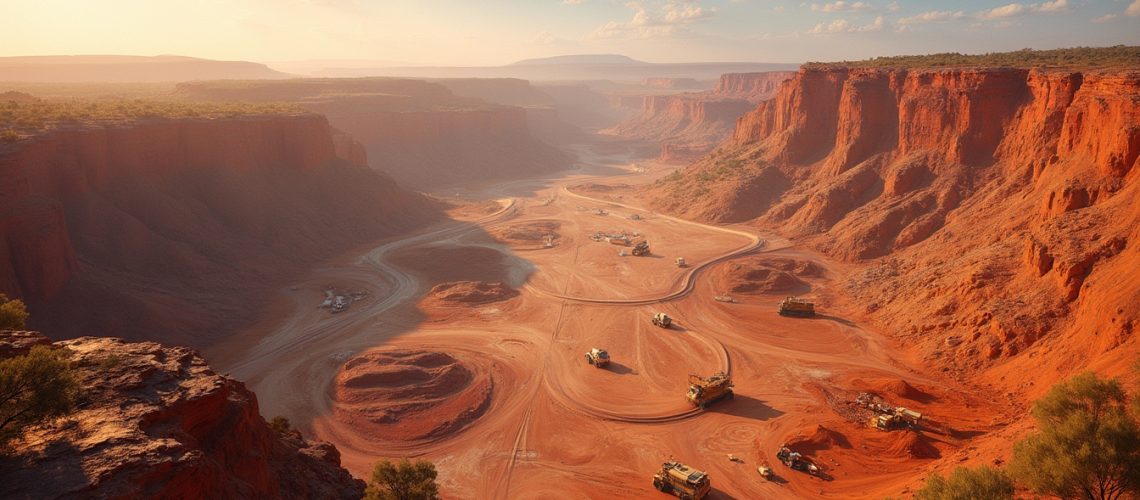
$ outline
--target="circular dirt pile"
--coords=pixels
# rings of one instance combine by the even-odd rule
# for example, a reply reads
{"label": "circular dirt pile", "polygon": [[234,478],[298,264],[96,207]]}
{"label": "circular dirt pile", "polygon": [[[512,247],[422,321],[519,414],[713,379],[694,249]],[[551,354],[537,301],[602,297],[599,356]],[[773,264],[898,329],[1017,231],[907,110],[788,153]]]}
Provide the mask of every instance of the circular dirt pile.
{"label": "circular dirt pile", "polygon": [[787,439],[786,442],[787,446],[794,451],[806,454],[811,454],[817,451],[830,449],[837,447],[846,449],[851,447],[849,440],[842,434],[838,432],[827,428],[821,425],[818,425],[813,428],[807,428]]}
{"label": "circular dirt pile", "polygon": [[557,244],[560,237],[558,230],[561,226],[561,222],[553,221],[535,221],[498,229],[493,231],[495,238],[506,243],[526,245],[530,246],[545,247],[548,243],[552,246]]}
{"label": "circular dirt pile", "polygon": [[334,416],[341,422],[366,435],[385,440],[411,441],[441,437],[461,430],[481,416],[491,404],[493,384],[488,373],[447,353],[427,351],[387,351],[367,353],[348,360],[336,378]]}
{"label": "circular dirt pile", "polygon": [[812,287],[803,277],[817,277],[822,275],[822,268],[813,262],[784,258],[753,257],[738,260],[721,267],[714,278],[719,288],[731,293],[750,294],[803,294],[811,291]]}
{"label": "circular dirt pile", "polygon": [[921,433],[913,431],[897,431],[891,433],[892,439],[887,448],[883,452],[884,455],[902,458],[940,458],[942,453],[924,436]]}
{"label": "circular dirt pile", "polygon": [[518,291],[500,282],[466,281],[437,284],[430,292],[430,297],[443,304],[458,305],[467,305],[488,303],[510,299],[518,295]]}
{"label": "circular dirt pile", "polygon": [[903,379],[893,378],[887,379],[876,379],[856,380],[854,385],[863,391],[886,396],[895,396],[922,403],[927,403],[938,398],[912,385]]}

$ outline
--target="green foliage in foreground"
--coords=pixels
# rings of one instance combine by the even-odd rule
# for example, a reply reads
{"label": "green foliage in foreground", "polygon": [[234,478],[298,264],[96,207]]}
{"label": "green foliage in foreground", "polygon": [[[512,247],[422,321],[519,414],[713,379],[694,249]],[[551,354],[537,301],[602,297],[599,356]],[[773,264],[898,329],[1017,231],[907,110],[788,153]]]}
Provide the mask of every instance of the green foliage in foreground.
{"label": "green foliage in foreground", "polygon": [[1050,68],[1081,69],[1112,68],[1140,68],[1140,46],[1129,46],[1119,45],[1111,47],[1083,47],[1049,50],[1024,49],[1019,51],[970,55],[957,53],[880,57],[858,61],[824,62],[808,62],[803,67],[811,69],[819,69],[845,67],[854,68],[920,68],[985,67]]}
{"label": "green foliage in foreground", "polygon": [[1105,380],[1092,373],[1083,373],[1052,388],[1048,394],[1034,404],[1032,413],[1039,425],[1039,430],[1014,446],[1010,470],[1013,476],[1037,493],[1065,498],[1108,499],[1127,498],[1140,492],[1140,428],[1135,414],[1130,411],[1126,394],[1116,379]]}
{"label": "green foliage in foreground", "polygon": [[277,103],[211,102],[194,102],[170,100],[132,99],[112,100],[89,100],[70,99],[66,100],[38,100],[29,102],[7,101],[0,102],[0,142],[13,142],[21,137],[63,125],[106,125],[148,119],[210,119],[260,115],[289,115],[305,113],[303,109],[293,104]]}
{"label": "green foliage in foreground", "polygon": [[76,385],[66,350],[37,345],[26,355],[0,360],[0,448],[13,439],[21,435],[26,427],[39,423],[49,418],[70,414],[74,406]]}
{"label": "green foliage in foreground", "polygon": [[436,483],[437,471],[431,462],[424,460],[418,460],[413,463],[405,458],[394,464],[387,460],[380,461],[375,466],[372,475],[372,479],[366,490],[365,500],[433,500],[438,499],[438,487]]}
{"label": "green foliage in foreground", "polygon": [[938,474],[934,474],[928,478],[924,487],[916,492],[914,500],[1004,500],[1013,498],[1014,488],[1012,480],[1001,471],[987,466],[982,466],[974,469],[958,467],[946,478]]}
{"label": "green foliage in foreground", "polygon": [[0,293],[0,330],[23,330],[26,326],[26,320],[28,316],[25,305],[22,301],[14,299],[10,300],[5,294]]}

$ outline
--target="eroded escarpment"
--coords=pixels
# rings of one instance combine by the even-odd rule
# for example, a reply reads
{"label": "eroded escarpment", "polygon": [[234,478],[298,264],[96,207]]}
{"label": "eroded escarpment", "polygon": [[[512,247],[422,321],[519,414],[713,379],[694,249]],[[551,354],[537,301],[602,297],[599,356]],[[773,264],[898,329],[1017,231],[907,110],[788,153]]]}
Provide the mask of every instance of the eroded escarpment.
{"label": "eroded escarpment", "polygon": [[[861,264],[844,286],[864,313],[921,353],[928,363],[964,375],[988,368],[997,377],[1030,363],[1055,378],[1086,364],[1122,370],[1139,314],[1140,279],[1131,271],[1140,261],[1137,197],[1140,145],[1140,73],[1129,70],[1072,71],[1017,69],[863,69],[833,67],[803,69],[775,96],[740,119],[731,140],[680,173],[655,184],[646,195],[656,207],[691,218],[717,222],[749,221],[775,230],[840,259]],[[1011,389],[1037,390],[1010,378]]]}

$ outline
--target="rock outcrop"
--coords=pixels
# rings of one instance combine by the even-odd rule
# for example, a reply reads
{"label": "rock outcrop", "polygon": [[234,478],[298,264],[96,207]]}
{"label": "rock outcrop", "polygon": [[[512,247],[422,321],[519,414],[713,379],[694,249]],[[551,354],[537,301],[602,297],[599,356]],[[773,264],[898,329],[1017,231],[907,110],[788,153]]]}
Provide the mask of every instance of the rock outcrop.
{"label": "rock outcrop", "polygon": [[304,114],[204,120],[155,119],[108,127],[61,128],[4,147],[0,155],[0,292],[28,301],[34,327],[64,337],[100,330],[139,341],[157,330],[170,335],[159,340],[202,347],[251,312],[264,288],[317,260],[372,239],[394,234],[441,216],[437,207],[425,197],[402,190],[390,179],[367,168],[364,152],[350,137],[334,133],[323,116]]}
{"label": "rock outcrop", "polygon": [[[163,346],[152,342],[130,343],[111,338],[84,337],[53,344],[69,352],[81,391],[75,413],[26,430],[0,468],[0,496],[7,498],[361,498],[365,485],[340,467],[339,452],[330,443],[305,441],[297,431],[275,432],[259,413],[256,396],[237,381],[213,372],[196,352],[186,348]],[[0,346],[38,337],[20,332],[1,332]],[[18,355],[0,349],[0,356]]]}
{"label": "rock outcrop", "polygon": [[[624,138],[661,143],[662,150],[660,159],[664,161],[684,161],[698,158],[712,149],[715,145],[731,135],[737,119],[755,107],[755,103],[771,97],[777,84],[795,74],[787,72],[724,74],[715,90],[668,95],[650,95],[642,97],[641,112],[602,132]],[[627,97],[614,97],[610,101],[617,106],[626,105]]]}
{"label": "rock outcrop", "polygon": [[[849,280],[848,288],[870,315],[923,352],[929,362],[955,372],[1002,366],[1002,370],[1031,364],[1059,375],[1094,361],[1100,366],[1123,366],[1134,325],[1140,320],[1140,279],[1126,269],[1139,265],[1140,209],[1135,201],[1140,192],[1140,73],[1128,70],[1075,71],[1015,69],[855,69],[803,68],[778,94],[739,119],[731,140],[677,177],[660,182],[647,193],[657,208],[704,220],[723,222],[756,221],[840,258],[866,265]],[[1019,356],[1031,349],[1051,349],[1049,357]]]}

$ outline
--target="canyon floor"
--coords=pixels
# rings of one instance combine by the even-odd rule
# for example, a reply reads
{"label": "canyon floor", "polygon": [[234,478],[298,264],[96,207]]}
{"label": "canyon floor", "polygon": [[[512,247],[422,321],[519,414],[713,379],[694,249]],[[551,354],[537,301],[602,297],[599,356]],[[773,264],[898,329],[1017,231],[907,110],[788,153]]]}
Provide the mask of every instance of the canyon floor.
{"label": "canyon floor", "polygon": [[[652,489],[651,477],[670,457],[710,473],[715,498],[869,498],[900,494],[915,487],[935,460],[961,454],[975,437],[1000,429],[1014,410],[1004,399],[933,374],[882,333],[870,329],[835,284],[854,269],[750,226],[707,226],[643,210],[629,187],[651,182],[677,167],[633,162],[619,149],[582,147],[577,168],[549,177],[465,189],[450,221],[359,250],[314,269],[304,280],[283,289],[258,323],[205,353],[213,366],[246,383],[258,394],[264,416],[284,415],[310,435],[336,443],[347,469],[365,479],[378,458],[424,457],[437,464],[442,495],[449,498],[509,498],[666,497]],[[921,411],[929,422],[921,432],[872,430],[849,402],[861,391],[875,392],[891,403]],[[699,411],[684,400],[690,373],[707,376],[722,370],[732,374],[736,396]],[[779,464],[774,452],[785,442],[824,465],[823,477],[809,476]],[[618,256],[623,247],[590,238],[598,233],[634,232],[651,243],[650,257]],[[777,302],[792,292],[815,298],[820,314],[813,319],[778,316]],[[329,287],[368,293],[338,314],[318,307]],[[607,348],[614,362],[606,369],[594,369],[582,356],[593,347]],[[650,317],[661,310],[677,321],[670,330],[651,326]],[[771,464],[777,477],[765,481],[756,470],[763,463]],[[736,285],[732,303],[714,299]],[[675,257],[685,257],[688,267],[675,266]]]}

